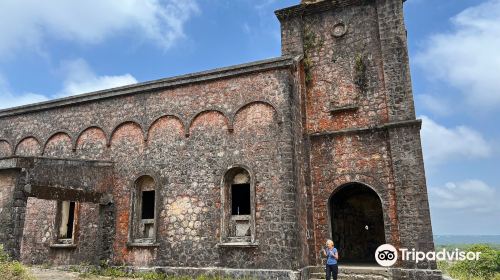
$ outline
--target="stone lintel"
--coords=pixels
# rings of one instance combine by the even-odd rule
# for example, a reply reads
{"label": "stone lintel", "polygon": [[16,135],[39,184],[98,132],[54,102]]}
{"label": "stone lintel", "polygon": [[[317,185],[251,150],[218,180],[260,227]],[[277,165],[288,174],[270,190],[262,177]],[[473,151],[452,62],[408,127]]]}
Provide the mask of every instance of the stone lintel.
{"label": "stone lintel", "polygon": [[89,202],[94,203],[101,203],[105,204],[109,203],[109,199],[107,194],[96,192],[87,191],[69,186],[48,186],[34,185],[28,184],[24,186],[24,193],[29,197],[35,197],[41,199],[55,200],[68,201]]}
{"label": "stone lintel", "polygon": [[5,169],[12,169],[31,168],[37,165],[54,165],[77,166],[102,167],[113,167],[114,163],[110,161],[87,160],[58,158],[38,157],[13,156],[11,157],[0,158],[0,170]]}
{"label": "stone lintel", "polygon": [[16,169],[29,168],[33,166],[33,162],[30,158],[20,157],[8,157],[4,158],[0,158],[0,170],[11,169]]}

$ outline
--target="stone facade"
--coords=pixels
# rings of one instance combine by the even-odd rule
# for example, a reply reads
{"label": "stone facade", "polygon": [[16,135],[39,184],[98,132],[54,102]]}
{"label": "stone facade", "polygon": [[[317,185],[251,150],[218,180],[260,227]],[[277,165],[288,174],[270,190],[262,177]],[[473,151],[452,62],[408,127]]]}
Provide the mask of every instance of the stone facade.
{"label": "stone facade", "polygon": [[[307,267],[321,265],[320,251],[326,239],[334,238],[332,197],[341,190],[355,189],[357,185],[369,188],[380,202],[381,230],[386,243],[426,251],[434,249],[419,136],[420,122],[415,119],[401,0],[344,0],[340,1],[312,1],[276,12],[282,26],[282,57],[241,65],[150,82],[0,111],[0,241],[13,256],[27,263],[77,264],[83,262],[97,264],[103,261],[135,267],[159,267],[172,274],[193,273],[231,274],[283,279],[308,278]],[[440,279],[434,262],[418,266],[400,261],[391,275],[396,279],[417,279],[415,275],[429,275],[421,279]],[[236,200],[237,187],[247,189],[250,208],[242,215],[231,207]],[[62,206],[62,201],[72,201],[70,210]],[[72,232],[65,231],[68,218]]]}

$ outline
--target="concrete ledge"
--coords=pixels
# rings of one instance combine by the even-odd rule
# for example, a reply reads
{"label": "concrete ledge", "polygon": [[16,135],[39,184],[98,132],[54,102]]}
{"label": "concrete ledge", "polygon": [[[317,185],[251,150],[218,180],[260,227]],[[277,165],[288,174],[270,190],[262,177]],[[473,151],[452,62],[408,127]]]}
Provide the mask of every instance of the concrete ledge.
{"label": "concrete ledge", "polygon": [[258,247],[259,244],[258,243],[244,242],[228,242],[226,243],[219,243],[218,242],[217,247],[235,247],[250,248],[254,248]]}
{"label": "concrete ledge", "polygon": [[30,168],[37,164],[63,165],[68,166],[81,166],[104,167],[113,167],[114,163],[115,162],[109,161],[90,160],[76,159],[59,158],[39,157],[10,156],[12,157],[0,158],[0,169]]}
{"label": "concrete ledge", "polygon": [[392,268],[390,269],[393,279],[397,280],[398,279],[421,280],[441,280],[443,279],[442,272],[439,270],[425,269],[412,269],[396,268]]}
{"label": "concrete ledge", "polygon": [[[169,276],[182,276],[194,279],[202,275],[216,277],[224,277],[241,278],[260,279],[285,280],[301,280],[301,272],[297,270],[275,269],[244,269],[220,267],[172,267],[162,266],[144,267],[122,266],[116,266],[117,269],[127,272],[159,272],[164,273]],[[66,271],[73,271],[78,270],[85,271],[87,268],[83,268],[83,270],[81,265],[62,265],[54,267],[54,269]],[[92,268],[94,266],[89,266],[88,268]]]}
{"label": "concrete ledge", "polygon": [[28,168],[32,165],[32,161],[28,160],[24,158],[12,157],[8,157],[10,158],[1,158],[0,161],[0,170],[5,169],[15,169]]}
{"label": "concrete ledge", "polygon": [[77,247],[77,245],[75,244],[64,244],[54,243],[56,244],[51,244],[49,247],[52,249],[76,249]]}
{"label": "concrete ledge", "polygon": [[162,272],[170,276],[188,276],[194,278],[201,275],[240,278],[248,277],[254,279],[292,280],[300,280],[300,272],[292,270],[268,269],[243,269],[219,267],[206,267],[202,268],[190,267],[154,267],[150,268],[131,268],[132,271],[139,272],[144,272],[151,271]]}
{"label": "concrete ledge", "polygon": [[311,133],[309,137],[333,137],[341,135],[351,134],[366,133],[391,129],[402,127],[417,127],[420,129],[422,121],[420,120],[413,120],[394,122],[382,124],[370,127],[352,128],[347,129],[328,132]]}
{"label": "concrete ledge", "polygon": [[333,115],[334,115],[346,112],[354,112],[358,110],[359,108],[359,106],[357,105],[346,105],[348,106],[334,107],[330,108],[330,114]]}
{"label": "concrete ledge", "polygon": [[127,242],[127,247],[134,247],[141,248],[139,247],[148,248],[153,248],[158,247],[161,245],[158,243],[149,243],[143,242],[145,243],[137,242]]}

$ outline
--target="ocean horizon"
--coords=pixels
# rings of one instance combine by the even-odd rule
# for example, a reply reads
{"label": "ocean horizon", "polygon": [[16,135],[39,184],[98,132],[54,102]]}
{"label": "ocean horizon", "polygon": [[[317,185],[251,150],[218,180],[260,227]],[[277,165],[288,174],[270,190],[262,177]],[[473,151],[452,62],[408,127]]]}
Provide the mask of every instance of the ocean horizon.
{"label": "ocean horizon", "polygon": [[483,243],[496,244],[500,244],[500,235],[434,235],[434,243],[437,245],[461,244],[470,244]]}

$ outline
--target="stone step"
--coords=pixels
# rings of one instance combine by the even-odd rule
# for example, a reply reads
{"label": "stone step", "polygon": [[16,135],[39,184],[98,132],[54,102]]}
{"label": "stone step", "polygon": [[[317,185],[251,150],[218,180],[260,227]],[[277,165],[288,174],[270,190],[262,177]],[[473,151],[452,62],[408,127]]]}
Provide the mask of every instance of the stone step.
{"label": "stone step", "polygon": [[[339,271],[338,280],[352,280],[356,279],[377,280],[386,280],[390,279],[390,273],[388,269],[382,267],[376,266],[366,266],[344,265],[339,265]],[[312,280],[325,279],[325,267],[309,267],[309,279]]]}
{"label": "stone step", "polygon": [[[390,280],[391,278],[383,276],[375,275],[361,275],[345,274],[339,273],[338,276],[338,280]],[[319,276],[314,275],[310,276],[309,280],[322,280],[326,279],[325,275],[324,274]]]}

